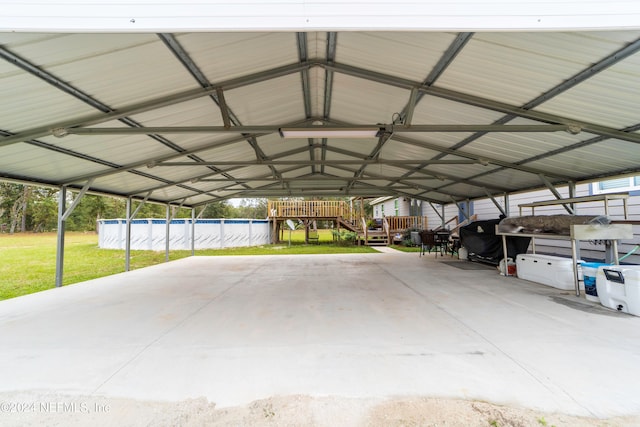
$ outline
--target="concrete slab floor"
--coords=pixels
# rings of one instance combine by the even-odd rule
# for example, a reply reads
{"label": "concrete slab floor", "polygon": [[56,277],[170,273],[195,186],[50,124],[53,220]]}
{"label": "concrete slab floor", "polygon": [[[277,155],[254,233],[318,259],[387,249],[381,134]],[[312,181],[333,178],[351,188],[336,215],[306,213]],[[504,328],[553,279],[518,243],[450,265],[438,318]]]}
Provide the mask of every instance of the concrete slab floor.
{"label": "concrete slab floor", "polygon": [[205,397],[219,407],[239,405],[271,396],[297,395],[378,398],[398,396],[426,396],[473,399],[552,412],[603,418],[640,414],[640,318],[607,310],[564,291],[501,275],[487,265],[469,271],[450,265],[452,258],[390,251],[376,254],[227,257],[195,257],[0,302],[0,393],[21,393],[31,391],[168,401]]}

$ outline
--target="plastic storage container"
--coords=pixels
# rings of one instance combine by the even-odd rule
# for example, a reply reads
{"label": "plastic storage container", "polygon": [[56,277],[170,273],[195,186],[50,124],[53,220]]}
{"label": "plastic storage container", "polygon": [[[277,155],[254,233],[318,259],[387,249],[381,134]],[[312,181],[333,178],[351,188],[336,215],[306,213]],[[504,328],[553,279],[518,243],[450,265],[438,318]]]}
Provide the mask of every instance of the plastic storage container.
{"label": "plastic storage container", "polygon": [[[507,270],[506,270],[509,276],[516,276],[517,274],[517,269],[516,262],[511,258],[507,258]],[[505,260],[501,259],[499,263],[499,267],[500,275],[505,275]]]}
{"label": "plastic storage container", "polygon": [[600,302],[598,295],[596,283],[597,272],[599,267],[604,266],[610,266],[610,264],[593,262],[583,262],[581,265],[582,269],[582,273],[584,278],[585,299],[596,302]]}
{"label": "plastic storage container", "polygon": [[601,304],[606,307],[631,314],[636,316],[640,316],[640,266],[636,265],[616,265],[612,266],[602,266],[598,268],[596,280],[597,291]]}
{"label": "plastic storage container", "polygon": [[[571,258],[567,258],[547,255],[533,254],[519,254],[516,258],[517,277],[539,283],[556,288],[566,290],[570,290],[575,289],[573,262]],[[577,261],[579,269],[582,261]]]}

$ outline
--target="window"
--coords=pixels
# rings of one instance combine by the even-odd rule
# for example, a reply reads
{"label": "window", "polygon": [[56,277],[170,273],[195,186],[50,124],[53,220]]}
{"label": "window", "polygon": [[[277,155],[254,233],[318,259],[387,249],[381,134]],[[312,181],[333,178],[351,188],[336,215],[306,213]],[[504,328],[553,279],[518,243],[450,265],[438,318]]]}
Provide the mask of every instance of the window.
{"label": "window", "polygon": [[636,191],[640,190],[640,176],[631,177],[619,178],[597,182],[592,184],[592,193],[597,194],[614,193],[619,192]]}
{"label": "window", "polygon": [[397,199],[395,199],[394,204],[395,216],[399,216],[399,200]]}

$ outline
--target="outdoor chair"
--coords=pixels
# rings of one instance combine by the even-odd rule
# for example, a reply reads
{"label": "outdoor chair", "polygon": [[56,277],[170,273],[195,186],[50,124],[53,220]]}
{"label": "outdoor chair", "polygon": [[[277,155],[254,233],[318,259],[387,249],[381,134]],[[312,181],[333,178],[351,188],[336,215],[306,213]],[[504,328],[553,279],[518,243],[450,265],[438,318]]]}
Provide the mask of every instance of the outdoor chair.
{"label": "outdoor chair", "polygon": [[[432,231],[427,230],[423,230],[420,232],[421,242],[421,247],[420,256],[424,255],[425,251],[430,253],[432,249],[436,249],[440,243],[436,239],[436,233]],[[436,254],[437,257],[437,251]]]}

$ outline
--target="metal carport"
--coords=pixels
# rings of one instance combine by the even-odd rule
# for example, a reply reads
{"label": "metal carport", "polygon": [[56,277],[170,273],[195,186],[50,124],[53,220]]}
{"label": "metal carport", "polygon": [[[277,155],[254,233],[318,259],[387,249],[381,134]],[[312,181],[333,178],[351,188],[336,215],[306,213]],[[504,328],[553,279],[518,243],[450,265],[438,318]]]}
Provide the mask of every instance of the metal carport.
{"label": "metal carport", "polygon": [[[636,2],[530,1],[525,4],[503,0],[492,2],[368,2],[300,1],[240,3],[218,1],[190,3],[188,7],[170,2],[105,4],[94,0],[51,5],[26,0],[4,3],[0,16],[0,179],[59,187],[63,191],[83,191],[121,196],[131,200],[195,208],[213,201],[237,197],[293,196],[400,195],[441,205],[538,188],[640,172],[640,120],[637,101],[640,90],[640,7]],[[324,137],[282,139],[281,128],[378,128],[377,136],[357,139]],[[598,361],[624,360],[615,369],[633,366],[636,339],[611,354],[596,341],[584,338],[600,352]],[[463,300],[427,302],[428,298],[415,300],[437,312],[470,313]],[[634,395],[619,388],[623,398],[610,401],[623,406],[591,414],[627,413],[638,409]],[[563,356],[567,385],[580,376],[572,372],[580,347]],[[559,332],[551,355],[561,355],[572,335]],[[567,392],[543,381],[539,387],[578,401],[584,394]],[[599,331],[620,327],[620,319],[599,319]],[[398,286],[413,285],[413,278],[402,276]],[[555,317],[549,323],[566,328],[569,324]],[[597,390],[589,391],[589,402],[597,402]],[[495,339],[480,345],[488,354]],[[507,359],[510,353],[497,344],[498,352]],[[61,205],[60,222],[63,230],[65,206]],[[515,306],[531,305],[530,298],[525,305],[517,296]],[[532,313],[532,321],[550,316]],[[531,375],[534,364],[522,363]],[[105,351],[100,342],[90,350]],[[65,318],[80,323],[81,315]],[[493,283],[503,293],[506,284]],[[123,357],[129,367],[135,359]]]}
{"label": "metal carport", "polygon": [[[401,10],[408,5],[397,3],[385,14],[379,3],[292,2],[258,5],[249,18],[240,5],[215,2],[192,5],[185,11],[168,3],[152,10],[133,3],[129,9],[95,2],[62,6],[56,9],[38,8],[28,2],[13,3],[0,15],[0,88],[0,179],[123,196],[127,199],[196,208],[213,201],[237,197],[299,196],[403,196],[443,205],[541,187],[569,184],[640,171],[640,120],[636,103],[640,91],[639,32],[632,19],[640,14],[635,4],[560,3],[550,12],[542,1],[521,5],[498,2],[488,11],[477,4],[466,4],[464,13],[441,4],[412,5],[411,18]],[[330,136],[327,128],[355,130],[363,127],[376,129],[375,136],[352,138]],[[313,136],[284,139],[280,130],[292,127],[321,131]],[[59,229],[63,230],[65,211],[61,208]],[[201,17],[212,17],[205,26]]]}

